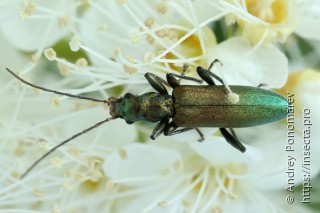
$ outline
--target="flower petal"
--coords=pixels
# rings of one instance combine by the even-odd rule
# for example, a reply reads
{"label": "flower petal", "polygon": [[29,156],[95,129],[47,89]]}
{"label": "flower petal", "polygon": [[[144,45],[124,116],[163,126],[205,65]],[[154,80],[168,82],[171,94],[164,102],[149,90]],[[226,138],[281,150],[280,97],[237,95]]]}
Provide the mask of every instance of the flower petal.
{"label": "flower petal", "polygon": [[108,177],[117,182],[117,179],[131,179],[140,178],[142,180],[132,183],[139,183],[140,181],[144,184],[151,178],[163,177],[173,172],[174,172],[174,164],[177,160],[181,159],[181,155],[177,152],[166,148],[162,148],[154,146],[134,143],[136,144],[130,144],[112,153],[107,159],[103,166],[104,170]]}
{"label": "flower petal", "polygon": [[237,37],[235,38],[231,38],[226,41],[221,43],[210,51],[211,60],[218,59],[223,63],[223,66],[221,72],[225,77],[228,84],[246,85],[257,86],[261,83],[265,83],[271,88],[278,88],[284,85],[286,81],[288,73],[288,64],[286,56],[278,49],[272,45],[261,45],[256,48],[243,38],[241,37]]}

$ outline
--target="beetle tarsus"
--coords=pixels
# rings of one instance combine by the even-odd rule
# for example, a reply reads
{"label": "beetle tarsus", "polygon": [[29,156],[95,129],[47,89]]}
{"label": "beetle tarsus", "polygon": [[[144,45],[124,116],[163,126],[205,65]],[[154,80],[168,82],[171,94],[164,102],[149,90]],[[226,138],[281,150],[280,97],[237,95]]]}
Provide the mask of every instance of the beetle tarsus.
{"label": "beetle tarsus", "polygon": [[195,128],[195,129],[198,133],[200,137],[198,140],[198,142],[201,142],[205,140],[203,139],[205,139],[203,134],[199,128]]}
{"label": "beetle tarsus", "polygon": [[208,69],[210,72],[211,68],[215,65],[213,64],[220,63],[221,66],[223,66],[223,63],[218,59],[213,59],[215,60],[211,62]]}

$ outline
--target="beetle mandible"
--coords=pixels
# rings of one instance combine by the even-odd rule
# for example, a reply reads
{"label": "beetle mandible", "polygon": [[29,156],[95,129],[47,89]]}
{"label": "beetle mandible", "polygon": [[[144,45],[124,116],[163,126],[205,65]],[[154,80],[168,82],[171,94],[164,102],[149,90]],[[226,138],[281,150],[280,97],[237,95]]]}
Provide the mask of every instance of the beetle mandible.
{"label": "beetle mandible", "polygon": [[[121,98],[111,97],[107,100],[103,100],[65,93],[35,85],[21,78],[8,68],[6,68],[13,76],[28,85],[45,91],[76,98],[106,103],[109,105],[111,117],[99,122],[92,126],[72,136],[51,149],[31,165],[21,177],[25,177],[34,167],[46,157],[58,148],[77,137],[113,119],[122,118],[129,124],[140,121],[157,123],[150,136],[150,138],[154,140],[161,134],[168,136],[184,132],[190,130],[196,130],[200,136],[200,142],[204,139],[203,135],[197,127],[219,127],[220,132],[227,142],[240,151],[245,153],[246,149],[238,139],[232,128],[249,127],[277,121],[287,116],[287,100],[282,96],[274,92],[256,87],[232,85],[230,87],[240,98],[239,102],[233,104],[228,98],[228,91],[221,78],[210,71],[211,67],[219,60],[214,60],[206,70],[199,65],[196,70],[201,79],[185,76],[186,66],[184,66],[183,75],[171,73],[166,74],[166,81],[158,76],[148,72],[144,75],[148,82],[157,92],[150,92],[139,95],[134,95],[128,92]],[[198,82],[204,81],[209,85],[180,85],[178,78]],[[168,84],[172,89],[172,95],[169,94],[164,84]],[[223,85],[215,85],[213,78],[220,82]],[[227,132],[228,127],[231,131]]]}

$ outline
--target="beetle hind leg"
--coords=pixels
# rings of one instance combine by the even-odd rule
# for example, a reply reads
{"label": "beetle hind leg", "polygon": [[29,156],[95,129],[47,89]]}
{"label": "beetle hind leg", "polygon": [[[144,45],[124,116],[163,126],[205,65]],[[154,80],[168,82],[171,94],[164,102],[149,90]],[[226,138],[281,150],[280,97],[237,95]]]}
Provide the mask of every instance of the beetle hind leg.
{"label": "beetle hind leg", "polygon": [[238,139],[233,130],[231,132],[233,133],[231,134],[224,128],[220,128],[220,131],[223,136],[227,142],[235,148],[237,149],[243,153],[247,150],[246,149]]}

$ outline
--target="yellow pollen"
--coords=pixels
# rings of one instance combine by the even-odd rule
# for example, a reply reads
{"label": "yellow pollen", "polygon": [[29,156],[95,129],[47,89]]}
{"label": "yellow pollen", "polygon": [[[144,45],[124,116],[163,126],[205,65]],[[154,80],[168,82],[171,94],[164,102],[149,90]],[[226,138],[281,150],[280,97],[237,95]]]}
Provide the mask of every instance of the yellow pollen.
{"label": "yellow pollen", "polygon": [[154,19],[150,17],[151,18],[147,18],[144,23],[145,23],[145,27],[146,25],[149,29],[150,28],[154,25],[155,21]]}
{"label": "yellow pollen", "polygon": [[62,164],[62,160],[61,159],[57,157],[52,157],[54,158],[50,158],[52,159],[50,160],[53,167],[57,168],[61,168]]}
{"label": "yellow pollen", "polygon": [[85,174],[82,172],[79,172],[75,173],[75,180],[79,182],[83,181],[85,177]]}
{"label": "yellow pollen", "polygon": [[122,50],[119,48],[115,48],[114,52],[115,56],[120,56],[122,54]]}
{"label": "yellow pollen", "polygon": [[106,184],[106,186],[107,190],[111,190],[114,189],[115,185],[116,185],[114,181],[110,180],[108,180]]}
{"label": "yellow pollen", "polygon": [[44,52],[45,57],[50,61],[51,61],[55,60],[56,56],[56,53],[53,48],[47,48],[49,49],[45,49]]}
{"label": "yellow pollen", "polygon": [[25,152],[24,149],[23,145],[20,143],[19,144],[16,148],[14,152],[14,154],[16,157],[20,157],[24,155]]}
{"label": "yellow pollen", "polygon": [[249,12],[251,14],[271,24],[278,24],[283,22],[288,18],[288,14],[289,4],[288,0],[275,0],[272,2],[264,0],[260,1],[254,0],[246,0],[246,5]]}
{"label": "yellow pollen", "polygon": [[71,147],[68,151],[72,156],[77,157],[79,156],[80,152],[80,150],[76,147]]}
{"label": "yellow pollen", "polygon": [[214,207],[213,212],[214,213],[223,213],[223,211],[221,207],[217,206],[218,207]]}
{"label": "yellow pollen", "polygon": [[44,196],[44,192],[43,191],[38,189],[34,189],[32,192],[32,194],[36,196],[37,197],[43,197]]}
{"label": "yellow pollen", "polygon": [[152,52],[146,52],[144,56],[144,60],[145,62],[149,62],[152,61],[155,56],[156,55]]}
{"label": "yellow pollen", "polygon": [[36,53],[31,55],[31,59],[32,63],[37,64],[37,63],[39,60],[40,59],[40,55]]}
{"label": "yellow pollen", "polygon": [[98,171],[95,171],[91,174],[90,179],[90,181],[94,182],[98,182],[101,178],[103,176],[101,172],[97,170]]}
{"label": "yellow pollen", "polygon": [[123,4],[127,3],[127,0],[117,0],[118,4],[122,5]]}
{"label": "yellow pollen", "polygon": [[174,160],[173,167],[176,171],[181,171],[184,167],[183,161],[181,160],[176,160],[175,162]]}
{"label": "yellow pollen", "polygon": [[30,16],[35,13],[36,9],[37,9],[37,5],[33,2],[29,2],[23,9],[20,13],[20,17],[23,21],[26,17]]}
{"label": "yellow pollen", "polygon": [[237,197],[239,196],[234,193],[230,191],[228,192],[227,193],[228,198],[233,199],[239,198]]}
{"label": "yellow pollen", "polygon": [[178,31],[174,29],[170,29],[168,33],[168,36],[170,40],[178,40],[179,35]]}
{"label": "yellow pollen", "polygon": [[66,16],[62,17],[60,17],[58,21],[58,24],[60,29],[64,29],[70,22],[70,18]]}
{"label": "yellow pollen", "polygon": [[61,211],[58,207],[54,207],[51,212],[52,213],[61,213]]}
{"label": "yellow pollen", "polygon": [[167,10],[167,5],[165,3],[161,3],[157,5],[156,8],[157,12],[161,14],[164,14]]}
{"label": "yellow pollen", "polygon": [[59,62],[57,64],[58,70],[59,68],[60,73],[62,76],[66,76],[70,74],[70,69],[66,64]]}
{"label": "yellow pollen", "polygon": [[126,149],[120,148],[118,152],[119,155],[122,160],[126,160],[128,157],[127,152],[124,150]]}
{"label": "yellow pollen", "polygon": [[148,35],[146,38],[146,39],[149,44],[153,44],[154,42],[154,38],[152,36]]}
{"label": "yellow pollen", "polygon": [[158,203],[158,206],[162,208],[167,208],[168,207],[168,203],[166,201],[162,201]]}
{"label": "yellow pollen", "polygon": [[78,60],[77,58],[76,65],[81,68],[86,68],[88,65],[88,61],[84,58],[79,58]]}
{"label": "yellow pollen", "polygon": [[156,30],[156,35],[161,38],[164,38],[167,34],[166,30],[162,29],[157,31]]}
{"label": "yellow pollen", "polygon": [[58,96],[54,96],[51,100],[51,103],[52,105],[57,107],[60,106],[61,102],[59,97]]}
{"label": "yellow pollen", "polygon": [[98,27],[98,31],[102,32],[106,32],[108,29],[108,25],[106,24],[102,24]]}
{"label": "yellow pollen", "polygon": [[124,64],[123,67],[124,71],[130,74],[133,74],[137,72],[137,69],[126,64]]}
{"label": "yellow pollen", "polygon": [[89,171],[92,172],[96,166],[96,164],[100,164],[102,161],[98,159],[94,158],[92,159],[88,159],[87,164],[89,168]]}
{"label": "yellow pollen", "polygon": [[34,93],[38,95],[41,94],[42,90],[37,88],[33,88]]}
{"label": "yellow pollen", "polygon": [[80,51],[78,50],[82,47],[81,46],[83,43],[82,39],[77,35],[74,35],[71,39],[69,43],[70,49],[75,52]]}
{"label": "yellow pollen", "polygon": [[128,55],[130,56],[127,56],[128,61],[131,63],[135,63],[135,59],[133,55]]}
{"label": "yellow pollen", "polygon": [[38,142],[38,146],[42,149],[47,150],[48,149],[48,145],[46,141],[42,140],[39,140]]}
{"label": "yellow pollen", "polygon": [[70,191],[74,188],[73,187],[72,184],[68,183],[69,182],[64,182],[62,185],[64,188]]}

